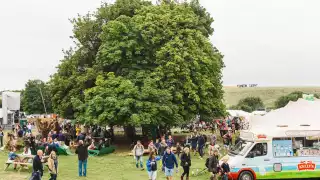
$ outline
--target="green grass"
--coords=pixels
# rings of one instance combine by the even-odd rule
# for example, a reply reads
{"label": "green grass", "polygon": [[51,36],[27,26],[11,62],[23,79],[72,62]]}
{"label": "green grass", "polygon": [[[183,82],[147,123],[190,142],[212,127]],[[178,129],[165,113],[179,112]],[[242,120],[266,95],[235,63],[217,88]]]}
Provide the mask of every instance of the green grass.
{"label": "green grass", "polygon": [[257,176],[258,179],[275,179],[273,178],[282,179],[301,178],[311,178],[320,177],[320,171],[300,171],[302,172],[296,171],[284,171],[282,172],[269,172],[265,175],[264,176],[260,175]]}
{"label": "green grass", "polygon": [[305,93],[316,94],[320,94],[320,87],[262,87],[246,88],[228,87],[224,87],[225,94],[224,96],[227,107],[231,105],[236,105],[240,99],[247,97],[253,96],[256,97],[260,97],[263,101],[265,103],[266,107],[273,107],[274,103],[277,99],[278,98],[284,95],[286,95],[294,91],[301,91]]}
{"label": "green grass", "polygon": [[[87,178],[78,178],[77,161],[77,156],[59,156],[59,170],[58,179],[67,180],[77,180],[81,179],[86,180],[135,180],[149,179],[146,170],[142,171],[135,168],[135,164],[134,160],[132,156],[127,156],[126,153],[116,153],[100,157],[89,157],[88,161]],[[31,170],[23,170],[19,173],[18,171],[13,170],[13,166],[10,166],[7,171],[0,170],[0,180],[8,179],[17,180],[24,180],[29,178],[31,174]],[[196,157],[192,157],[192,164],[191,171],[195,171],[203,169],[205,163],[205,159],[201,160]],[[191,177],[191,179],[204,180],[208,179],[209,173],[205,172],[203,175],[195,177]],[[4,163],[7,159],[7,153],[0,152],[0,162]],[[183,169],[179,166],[179,173],[175,173],[174,179],[179,179]],[[165,174],[158,170],[158,179],[165,179],[164,175]],[[49,175],[46,167],[43,179],[48,179]],[[144,165],[147,158],[145,155],[144,160]]]}

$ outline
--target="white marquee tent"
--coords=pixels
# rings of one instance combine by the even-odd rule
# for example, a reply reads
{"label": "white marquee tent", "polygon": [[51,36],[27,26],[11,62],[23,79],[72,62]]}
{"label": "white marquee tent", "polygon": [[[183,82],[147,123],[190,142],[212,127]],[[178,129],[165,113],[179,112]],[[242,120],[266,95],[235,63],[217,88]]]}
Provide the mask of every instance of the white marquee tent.
{"label": "white marquee tent", "polygon": [[[303,100],[305,99],[300,99],[297,101],[288,103],[288,105],[282,108],[272,111],[268,113],[264,116],[256,116],[252,117],[250,124],[250,131],[254,133],[262,133],[267,134],[271,136],[276,136],[281,137],[290,136],[289,134],[297,133],[302,131],[312,133],[311,130],[315,133],[320,133],[320,100],[317,99],[313,101]],[[313,133],[312,136],[316,136]]]}
{"label": "white marquee tent", "polygon": [[238,117],[247,117],[251,116],[251,113],[246,112],[242,110],[227,110],[227,112],[231,115],[229,116]]}

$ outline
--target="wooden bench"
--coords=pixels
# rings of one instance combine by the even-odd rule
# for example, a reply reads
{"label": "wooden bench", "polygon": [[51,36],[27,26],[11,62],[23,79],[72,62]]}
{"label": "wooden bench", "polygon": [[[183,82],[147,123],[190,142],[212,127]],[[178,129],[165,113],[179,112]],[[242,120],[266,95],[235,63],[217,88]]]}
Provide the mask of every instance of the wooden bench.
{"label": "wooden bench", "polygon": [[6,171],[9,167],[11,164],[19,166],[18,171],[19,173],[22,168],[29,169],[29,166],[32,166],[32,163],[24,162],[7,161],[5,164],[5,168],[4,171]]}
{"label": "wooden bench", "polygon": [[[33,156],[27,156],[25,157],[21,160],[15,161],[17,160],[9,160],[5,162],[5,166],[4,171],[6,171],[8,169],[11,164],[19,166],[18,171],[19,171],[23,168],[28,169],[30,168],[28,167],[33,165],[31,161],[30,163],[29,160],[33,160]],[[43,156],[42,161],[43,164],[47,166],[47,161],[49,157],[50,156]]]}

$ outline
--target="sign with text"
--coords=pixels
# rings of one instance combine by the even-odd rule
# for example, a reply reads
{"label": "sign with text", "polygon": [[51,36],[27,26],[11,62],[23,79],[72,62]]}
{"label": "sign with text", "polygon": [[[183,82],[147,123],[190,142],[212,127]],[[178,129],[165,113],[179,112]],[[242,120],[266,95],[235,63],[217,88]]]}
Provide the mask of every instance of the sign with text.
{"label": "sign with text", "polygon": [[316,167],[316,164],[311,161],[301,161],[298,165],[298,170],[301,171],[314,171]]}

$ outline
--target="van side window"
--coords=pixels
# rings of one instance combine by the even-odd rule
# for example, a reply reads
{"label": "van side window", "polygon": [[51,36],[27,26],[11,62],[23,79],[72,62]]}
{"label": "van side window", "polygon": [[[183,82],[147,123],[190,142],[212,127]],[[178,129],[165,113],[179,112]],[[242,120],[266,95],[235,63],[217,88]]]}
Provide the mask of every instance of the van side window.
{"label": "van side window", "polygon": [[250,152],[253,153],[255,157],[259,156],[263,156],[267,155],[267,143],[257,143],[251,150]]}

